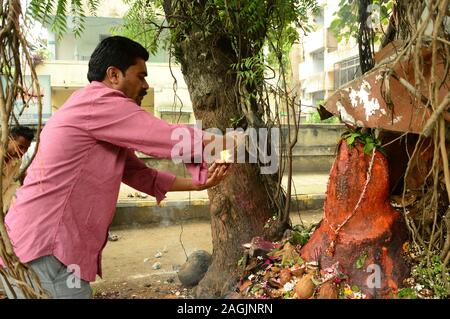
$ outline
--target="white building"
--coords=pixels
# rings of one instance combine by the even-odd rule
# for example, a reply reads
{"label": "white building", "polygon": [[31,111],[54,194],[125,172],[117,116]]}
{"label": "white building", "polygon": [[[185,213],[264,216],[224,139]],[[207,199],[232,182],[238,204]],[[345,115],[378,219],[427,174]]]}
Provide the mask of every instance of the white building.
{"label": "white building", "polygon": [[[103,1],[98,9],[97,16],[86,16],[85,30],[79,38],[74,37],[72,30],[69,17],[68,32],[58,40],[53,32],[47,27],[48,38],[47,45],[49,57],[37,66],[36,70],[41,80],[42,92],[50,92],[44,93],[43,118],[44,122],[59,108],[74,91],[88,84],[87,74],[90,55],[101,40],[111,35],[112,27],[120,25],[127,8],[121,1]],[[180,67],[171,63],[172,72],[177,81],[177,99],[173,88],[174,80],[169,68],[168,54],[161,49],[156,56],[151,56],[147,64],[148,74],[147,81],[151,87],[142,103],[142,107],[149,112],[171,122],[177,122],[179,117],[179,123],[191,123],[195,121],[192,111],[192,106],[187,88],[182,75]],[[25,124],[35,124],[37,117],[29,117]],[[181,99],[183,106],[180,111],[181,104],[179,99]]]}
{"label": "white building", "polygon": [[[312,18],[315,24],[315,31],[305,36],[301,36],[299,45],[296,45],[290,55],[295,85],[300,88],[299,93],[302,99],[302,113],[313,111],[319,102],[325,99],[337,88],[356,77],[360,74],[358,48],[355,41],[337,43],[329,27],[334,18],[333,14],[338,10],[338,0],[320,0],[322,12]],[[60,40],[56,39],[54,34],[48,29],[48,49],[50,57],[37,67],[38,73],[44,94],[44,122],[57,110],[74,91],[88,84],[87,77],[88,61],[92,52],[100,41],[104,38],[111,35],[111,28],[121,24],[127,8],[120,0],[101,2],[97,16],[90,16],[86,18],[85,32],[77,39],[70,30]],[[174,86],[174,80],[169,68],[168,54],[162,50],[155,56],[151,56],[147,64],[148,74],[147,81],[151,87],[142,104],[143,108],[149,112],[170,122],[191,123],[195,121],[193,113],[191,100],[179,66],[174,63],[171,64],[172,72],[177,81],[177,92],[175,97]],[[28,124],[32,124],[37,121],[34,115]],[[180,112],[180,105],[180,98],[183,105]]]}
{"label": "white building", "polygon": [[334,19],[333,15],[339,9],[338,5],[339,1],[333,0],[323,0],[318,2],[322,9],[316,16],[312,17],[314,23],[315,31],[307,35],[301,36],[297,52],[298,68],[298,75],[301,88],[302,106],[302,112],[312,112],[320,101],[324,100],[339,87],[361,74],[359,63],[359,56],[357,42],[351,39],[347,44],[343,41],[338,43],[330,29],[330,24]]}

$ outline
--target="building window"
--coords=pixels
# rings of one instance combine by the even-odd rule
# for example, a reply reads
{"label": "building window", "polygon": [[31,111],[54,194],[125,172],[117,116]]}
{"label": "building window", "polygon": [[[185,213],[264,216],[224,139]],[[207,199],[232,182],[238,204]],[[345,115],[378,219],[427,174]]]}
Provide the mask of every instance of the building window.
{"label": "building window", "polygon": [[359,56],[356,56],[349,59],[344,60],[334,65],[334,89],[336,90],[347,83],[355,79],[361,75],[361,70],[359,60]]}
{"label": "building window", "polygon": [[317,13],[318,14],[313,15],[313,21],[316,26],[320,28],[321,27],[323,27],[324,23],[324,12],[323,8],[320,8]]}
{"label": "building window", "polygon": [[312,65],[312,73],[316,73],[323,72],[324,70],[324,49],[322,49],[311,53]]}

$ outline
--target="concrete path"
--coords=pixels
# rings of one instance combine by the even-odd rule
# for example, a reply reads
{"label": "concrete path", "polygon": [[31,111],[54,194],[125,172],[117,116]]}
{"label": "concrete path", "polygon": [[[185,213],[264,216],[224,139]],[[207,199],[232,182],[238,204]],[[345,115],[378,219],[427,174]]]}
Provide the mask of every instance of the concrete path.
{"label": "concrete path", "polygon": [[[293,176],[293,184],[292,195],[302,195],[323,194],[325,193],[328,180],[328,172],[323,172],[321,173],[307,173],[297,174]],[[136,197],[135,194],[140,192],[122,183],[119,195],[118,203],[149,202],[156,202],[153,197],[147,196],[146,198]],[[176,201],[180,201],[204,199],[208,200],[207,191],[183,192],[172,192],[168,193],[165,202]],[[283,178],[283,185],[286,190],[287,178]],[[129,197],[130,193],[134,197]]]}
{"label": "concrete path", "polygon": [[[167,194],[167,198],[157,205],[155,199],[151,196],[141,198],[140,193],[124,184],[122,184],[120,194],[114,219],[112,223],[112,227],[118,226],[152,224],[169,225],[175,223],[179,220],[200,219],[210,219],[209,200],[207,196],[207,191],[195,192],[172,192]],[[297,174],[293,177],[292,200],[291,211],[292,213],[310,210],[322,209],[323,205],[328,178],[328,174],[324,173],[317,174]],[[284,180],[284,186],[286,186],[286,180]],[[130,193],[134,197],[129,197]]]}

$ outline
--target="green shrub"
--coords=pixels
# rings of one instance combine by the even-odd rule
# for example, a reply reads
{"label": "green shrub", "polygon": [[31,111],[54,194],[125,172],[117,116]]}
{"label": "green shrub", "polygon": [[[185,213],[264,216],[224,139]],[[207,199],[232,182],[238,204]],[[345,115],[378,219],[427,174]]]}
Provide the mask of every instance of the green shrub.
{"label": "green shrub", "polygon": [[321,120],[320,117],[319,113],[316,111],[312,112],[307,114],[306,123],[310,124],[319,123],[324,123],[333,124],[340,123],[339,119],[335,116],[333,116],[325,120]]}

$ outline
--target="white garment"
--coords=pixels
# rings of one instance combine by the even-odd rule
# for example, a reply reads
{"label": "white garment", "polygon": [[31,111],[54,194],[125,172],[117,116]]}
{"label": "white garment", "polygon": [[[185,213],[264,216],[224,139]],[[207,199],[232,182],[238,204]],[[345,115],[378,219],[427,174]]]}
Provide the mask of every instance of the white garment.
{"label": "white garment", "polygon": [[36,142],[31,142],[31,143],[27,151],[22,157],[22,163],[20,169],[23,169],[28,163],[31,159],[31,158],[34,153],[36,146]]}
{"label": "white garment", "polygon": [[20,187],[20,183],[18,181],[14,181],[14,179],[20,171],[21,160],[17,158],[11,158],[7,163],[5,162],[3,166],[2,187],[3,211],[6,212],[9,208],[11,204],[12,200],[17,188]]}

